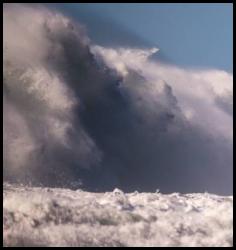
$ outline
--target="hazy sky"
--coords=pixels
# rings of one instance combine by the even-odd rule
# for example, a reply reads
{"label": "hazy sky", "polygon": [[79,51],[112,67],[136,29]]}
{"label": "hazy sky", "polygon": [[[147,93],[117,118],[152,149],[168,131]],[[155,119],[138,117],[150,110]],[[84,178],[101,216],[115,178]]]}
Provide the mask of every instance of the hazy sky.
{"label": "hazy sky", "polygon": [[144,45],[157,46],[161,49],[161,53],[172,63],[189,67],[212,68],[222,69],[232,72],[233,64],[233,4],[227,4],[151,4],[106,4],[66,4],[61,5],[62,9],[66,11],[82,21],[87,25],[90,37],[96,41],[94,42],[102,43],[108,40],[116,40],[118,45],[122,40],[127,41],[128,33],[135,38],[129,40],[134,42],[139,45],[136,40],[145,41]]}

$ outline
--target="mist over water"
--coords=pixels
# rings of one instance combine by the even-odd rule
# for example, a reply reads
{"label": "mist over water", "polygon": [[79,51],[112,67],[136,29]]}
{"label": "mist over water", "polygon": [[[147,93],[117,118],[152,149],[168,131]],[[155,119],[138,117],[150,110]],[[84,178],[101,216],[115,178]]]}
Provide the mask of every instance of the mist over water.
{"label": "mist over water", "polygon": [[201,70],[188,70],[152,60],[153,54],[158,53],[158,49],[121,48],[103,47],[94,44],[86,34],[86,27],[55,11],[49,10],[44,7],[12,4],[5,4],[3,12],[3,70],[4,74],[3,89],[3,165],[4,181],[55,187],[83,188],[94,191],[107,191],[118,187],[125,191],[154,191],[159,188],[163,193],[176,192],[202,192],[206,191],[219,194],[232,194],[233,178],[233,154],[232,149],[233,137],[232,100],[233,76],[227,72],[213,69]]}

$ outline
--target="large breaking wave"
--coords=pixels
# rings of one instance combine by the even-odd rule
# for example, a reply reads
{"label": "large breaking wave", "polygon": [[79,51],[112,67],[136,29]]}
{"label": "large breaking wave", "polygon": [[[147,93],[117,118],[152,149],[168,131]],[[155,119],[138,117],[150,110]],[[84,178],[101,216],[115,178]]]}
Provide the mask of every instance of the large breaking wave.
{"label": "large breaking wave", "polygon": [[93,44],[86,35],[86,28],[59,13],[40,6],[34,7],[25,5],[8,4],[4,6],[3,31],[3,70],[4,74],[3,89],[3,139],[4,147],[3,172],[5,181],[26,183],[35,185],[69,187],[74,188],[83,187],[89,190],[103,191],[119,187],[126,191],[153,191],[158,188],[163,192],[201,192],[206,191],[221,194],[232,194],[233,179],[233,155],[232,151],[233,133],[233,102],[232,98],[233,75],[224,71],[211,69],[206,70],[184,69],[152,60],[152,55],[159,49],[117,48],[106,48]]}

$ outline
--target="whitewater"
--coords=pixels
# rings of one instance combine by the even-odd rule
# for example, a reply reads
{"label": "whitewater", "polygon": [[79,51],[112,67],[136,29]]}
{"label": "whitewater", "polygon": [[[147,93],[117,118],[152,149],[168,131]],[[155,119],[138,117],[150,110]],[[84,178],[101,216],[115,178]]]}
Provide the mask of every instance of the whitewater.
{"label": "whitewater", "polygon": [[177,247],[183,246],[192,247],[215,247],[219,246],[229,247],[233,245],[233,214],[232,210],[233,202],[232,196],[224,197],[206,193],[184,194],[174,193],[165,195],[158,192],[154,193],[124,193],[117,188],[113,192],[99,193],[87,192],[79,189],[75,191],[57,188],[39,188],[5,185],[4,190],[3,216],[4,246],[32,246],[37,247],[41,246],[98,247],[152,247],[156,246]]}
{"label": "whitewater", "polygon": [[90,40],[85,26],[55,10],[50,10],[42,5],[12,4],[4,4],[3,13],[3,246],[232,246],[233,228],[233,74],[219,69],[206,69],[182,68],[153,59],[153,54],[158,54],[159,48],[108,47],[97,44]]}

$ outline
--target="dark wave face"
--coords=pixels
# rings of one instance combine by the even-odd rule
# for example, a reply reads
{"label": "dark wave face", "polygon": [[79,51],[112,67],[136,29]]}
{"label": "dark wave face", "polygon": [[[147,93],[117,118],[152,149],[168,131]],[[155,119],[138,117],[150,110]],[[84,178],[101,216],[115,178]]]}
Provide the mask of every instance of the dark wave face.
{"label": "dark wave face", "polygon": [[49,10],[44,7],[12,4],[4,4],[3,70],[4,74],[3,89],[3,134],[4,154],[3,165],[4,181],[47,186],[76,188],[80,187],[94,191],[107,191],[118,187],[126,191],[154,191],[159,188],[163,193],[176,192],[202,192],[206,191],[219,194],[232,194],[233,178],[233,156],[232,147],[233,139],[232,104],[233,75],[226,72],[212,69],[204,70],[187,70],[152,60],[151,56],[159,50],[154,48],[150,49],[101,47],[92,43],[86,34],[86,27],[69,19],[58,12]]}

